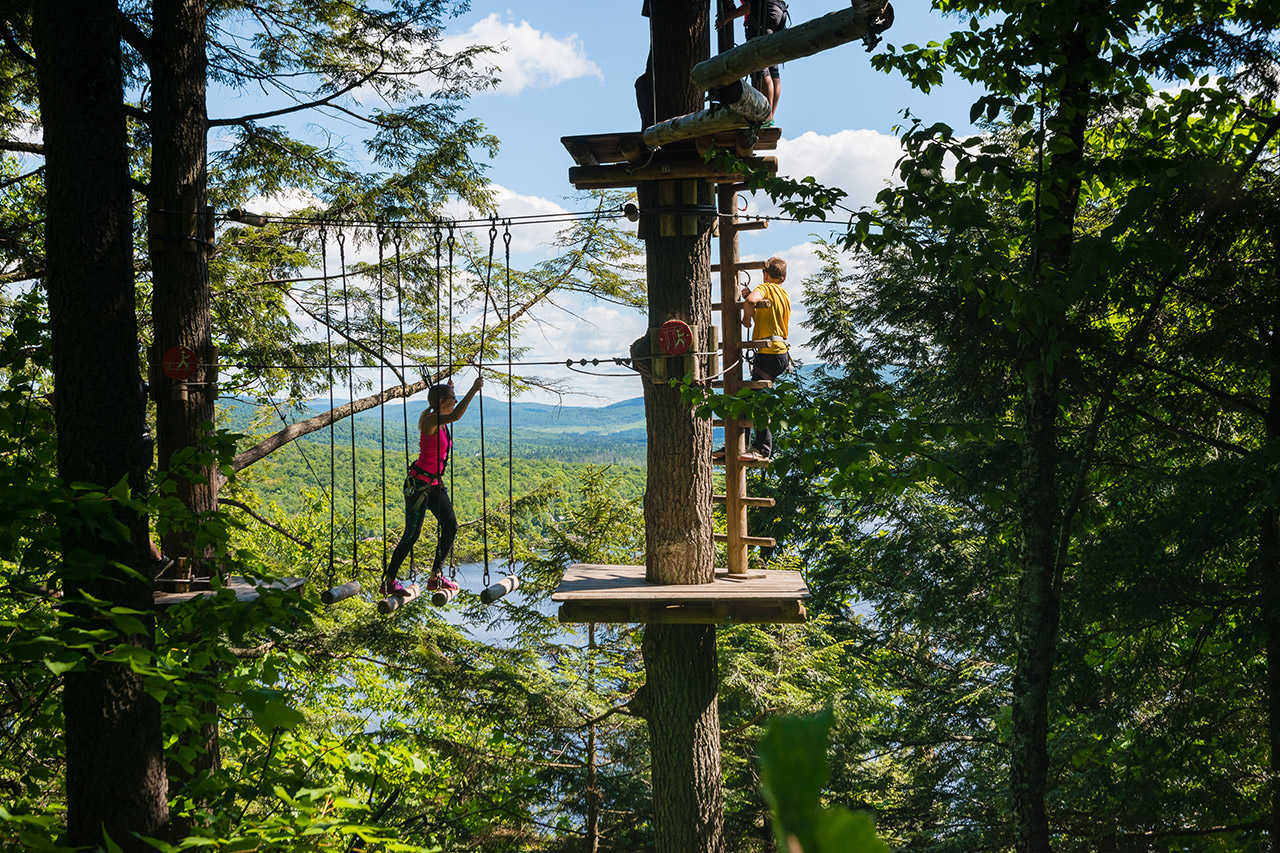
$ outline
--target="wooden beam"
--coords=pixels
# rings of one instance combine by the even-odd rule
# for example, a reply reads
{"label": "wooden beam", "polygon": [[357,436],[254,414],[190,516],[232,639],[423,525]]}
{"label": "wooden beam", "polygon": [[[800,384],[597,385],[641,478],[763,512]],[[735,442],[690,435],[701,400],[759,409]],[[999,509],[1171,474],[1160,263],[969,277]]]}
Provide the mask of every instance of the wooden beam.
{"label": "wooden beam", "polygon": [[[772,508],[776,506],[776,500],[771,497],[764,497],[742,496],[739,499],[744,505],[753,507]],[[727,495],[713,495],[713,503],[721,504],[726,503]]]}
{"label": "wooden beam", "polygon": [[[735,264],[737,270],[763,270],[767,262],[762,260],[760,261],[740,261]],[[714,274],[720,272],[720,264],[711,264],[711,270]]]}
{"label": "wooden beam", "polygon": [[[769,380],[752,380],[743,382],[740,385],[741,388],[746,388],[755,390],[768,389],[773,387],[773,382]],[[721,380],[715,380],[711,383],[713,387],[725,387],[725,383]]]}
{"label": "wooden beam", "polygon": [[481,592],[481,599],[484,604],[492,604],[506,595],[520,587],[520,580],[518,576],[514,575],[509,575],[491,585]]}
{"label": "wooden beam", "polygon": [[[748,419],[737,418],[732,420],[739,426],[746,429],[750,429],[753,425],[752,421]],[[713,428],[718,427],[724,428],[726,424],[725,420],[713,418],[712,423]]]}
{"label": "wooden beam", "polygon": [[656,148],[682,140],[709,137],[721,132],[743,128],[769,119],[770,103],[766,97],[743,79],[740,97],[733,103],[672,118],[646,128],[643,132],[644,143],[651,148]]}
{"label": "wooden beam", "polygon": [[752,73],[875,34],[884,25],[876,23],[889,5],[883,0],[852,0],[851,8],[841,10],[778,32],[750,39],[744,44],[719,54],[694,66],[691,73],[693,85],[704,90],[725,86]]}
{"label": "wooden beam", "polygon": [[[647,165],[636,167],[624,164],[616,164],[597,166],[578,166],[569,168],[569,179],[578,189],[595,188],[617,188],[634,186],[642,182],[667,180],[700,179],[722,183],[739,180],[741,173],[712,165],[695,156],[685,155],[656,156]],[[777,159],[773,157],[752,157],[744,161],[749,167],[772,173],[777,173]]]}
{"label": "wooden beam", "polygon": [[759,219],[757,220],[749,220],[740,222],[736,221],[732,223],[731,227],[740,232],[746,231],[765,230],[768,226],[768,220]]}
{"label": "wooden beam", "polygon": [[[754,457],[740,456],[737,460],[738,464],[743,467],[756,468],[765,468],[770,464],[770,460]],[[721,466],[725,466],[727,460],[723,459],[713,459],[713,465]]]}
{"label": "wooden beam", "polygon": [[326,590],[321,593],[321,600],[323,604],[330,605],[336,603],[358,594],[361,590],[361,584],[357,581],[352,581]]}
{"label": "wooden beam", "polygon": [[378,602],[378,610],[384,614],[389,614],[402,607],[419,596],[420,590],[417,584],[409,584],[405,586],[406,595],[394,595],[385,597]]}
{"label": "wooden beam", "polygon": [[[744,545],[755,547],[766,547],[771,548],[776,547],[776,542],[775,538],[754,536],[743,536],[738,539]],[[720,543],[726,543],[730,540],[726,534],[714,533],[713,536],[714,541]]]}
{"label": "wooden beam", "polygon": [[750,605],[730,603],[662,604],[633,605],[627,604],[588,604],[580,602],[565,602],[559,609],[558,617],[561,624],[590,622],[647,624],[796,624],[805,622],[807,614],[804,605],[797,601],[766,605]]}

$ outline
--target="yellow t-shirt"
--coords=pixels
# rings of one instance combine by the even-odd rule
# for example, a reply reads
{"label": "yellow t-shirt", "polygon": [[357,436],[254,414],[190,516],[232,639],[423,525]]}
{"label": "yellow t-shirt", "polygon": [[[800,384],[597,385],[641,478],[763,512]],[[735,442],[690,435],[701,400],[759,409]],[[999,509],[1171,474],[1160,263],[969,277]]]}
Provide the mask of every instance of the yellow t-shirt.
{"label": "yellow t-shirt", "polygon": [[[755,307],[752,340],[763,340],[774,336],[789,338],[790,301],[786,291],[779,283],[766,282],[756,288],[770,304],[767,308],[759,304]],[[787,343],[776,341],[760,347],[757,352],[772,354],[784,353],[788,351]]]}

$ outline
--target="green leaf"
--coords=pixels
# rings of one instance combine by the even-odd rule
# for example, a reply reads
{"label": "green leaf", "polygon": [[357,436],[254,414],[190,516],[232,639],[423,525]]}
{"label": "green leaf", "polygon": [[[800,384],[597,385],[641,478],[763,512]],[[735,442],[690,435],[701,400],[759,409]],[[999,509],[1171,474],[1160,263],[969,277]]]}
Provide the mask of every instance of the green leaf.
{"label": "green leaf", "polygon": [[889,853],[889,846],[879,839],[875,832],[873,819],[870,814],[863,812],[855,813],[841,807],[832,807],[823,810],[818,816],[818,852],[823,853]]}

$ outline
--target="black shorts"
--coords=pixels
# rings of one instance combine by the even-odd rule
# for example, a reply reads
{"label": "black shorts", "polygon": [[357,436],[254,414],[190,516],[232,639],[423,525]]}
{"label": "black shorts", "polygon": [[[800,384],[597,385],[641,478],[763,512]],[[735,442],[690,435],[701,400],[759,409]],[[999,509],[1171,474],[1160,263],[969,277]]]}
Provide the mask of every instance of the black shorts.
{"label": "black shorts", "polygon": [[[748,21],[745,32],[748,39],[777,32],[786,29],[786,23],[787,11],[785,6],[766,0],[763,4],[763,20],[759,22]],[[780,79],[780,72],[778,66],[769,66],[763,73],[776,79]]]}
{"label": "black shorts", "polygon": [[773,380],[780,376],[789,369],[791,362],[789,353],[757,353],[752,363],[751,378],[757,380],[762,379]]}

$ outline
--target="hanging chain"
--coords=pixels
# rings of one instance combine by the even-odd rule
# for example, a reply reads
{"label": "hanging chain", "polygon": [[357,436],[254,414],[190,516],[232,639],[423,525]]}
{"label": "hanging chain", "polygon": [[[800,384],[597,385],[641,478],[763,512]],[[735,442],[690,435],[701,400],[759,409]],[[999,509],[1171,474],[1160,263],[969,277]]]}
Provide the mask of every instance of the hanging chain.
{"label": "hanging chain", "polygon": [[[453,306],[454,287],[453,282],[455,238],[454,224],[450,222],[448,230],[447,244],[448,252],[448,335],[447,339],[448,355],[448,371],[451,376],[453,368],[454,313]],[[455,495],[454,484],[454,468],[452,447],[450,447],[446,462],[449,472],[449,496]],[[448,557],[450,577],[456,579],[457,566],[454,556],[453,546],[451,545]],[[438,362],[436,383],[443,381],[444,375]]]}
{"label": "hanging chain", "polygon": [[513,474],[513,370],[511,264],[511,241],[510,220],[506,220],[503,235],[505,258],[507,341],[508,442],[508,551],[507,568],[508,574],[514,573],[514,521]]}
{"label": "hanging chain", "polygon": [[386,355],[385,350],[385,309],[384,248],[385,234],[380,227],[375,230],[378,258],[377,277],[379,320],[379,355],[378,362],[379,384],[380,454],[380,478],[382,521],[382,560],[381,564],[384,572],[387,564],[387,486],[386,479],[385,368]]}
{"label": "hanging chain", "polygon": [[[340,228],[337,232],[344,310],[344,325],[347,342],[347,351],[346,368],[348,373],[349,405],[354,402],[354,339],[350,320],[349,293],[345,257],[345,234]],[[352,574],[358,570],[358,521],[357,498],[358,484],[356,466],[354,415],[349,415],[352,485]]]}
{"label": "hanging chain", "polygon": [[[482,484],[482,516],[481,520],[483,559],[483,585],[487,588],[490,584],[490,574],[488,540],[486,453],[483,393],[481,388],[476,395],[479,401],[479,417],[481,452],[480,461]],[[496,216],[491,215],[487,267],[484,282],[484,300],[482,310],[482,324],[478,343],[477,364],[478,376],[483,377],[487,314],[491,291],[492,267],[497,235]]]}
{"label": "hanging chain", "polygon": [[324,297],[324,323],[326,335],[326,362],[330,416],[329,431],[330,470],[329,497],[330,519],[328,557],[328,586],[331,590],[334,586],[334,573],[336,508],[335,504],[336,490],[336,482],[335,435],[332,414],[334,408],[332,335],[329,281],[327,266],[327,230],[320,228],[320,244],[322,260],[322,277]]}

